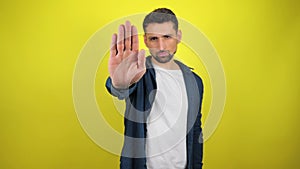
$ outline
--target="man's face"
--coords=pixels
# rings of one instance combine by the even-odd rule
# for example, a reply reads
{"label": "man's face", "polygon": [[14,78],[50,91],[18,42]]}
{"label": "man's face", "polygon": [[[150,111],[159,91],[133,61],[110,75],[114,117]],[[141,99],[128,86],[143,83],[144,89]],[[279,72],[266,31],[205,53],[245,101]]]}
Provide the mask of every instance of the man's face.
{"label": "man's face", "polygon": [[173,56],[176,52],[177,48],[177,44],[180,42],[181,38],[181,31],[175,32],[177,31],[173,28],[174,24],[170,21],[171,22],[157,23],[151,23],[146,27],[146,31],[144,37],[144,41],[154,59],[160,63],[166,63],[172,60]]}

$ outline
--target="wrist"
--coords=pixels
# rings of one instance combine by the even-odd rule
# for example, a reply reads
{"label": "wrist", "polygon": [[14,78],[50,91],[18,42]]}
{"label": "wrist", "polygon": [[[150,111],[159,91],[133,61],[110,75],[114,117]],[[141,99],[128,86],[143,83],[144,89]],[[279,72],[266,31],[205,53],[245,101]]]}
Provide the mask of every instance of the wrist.
{"label": "wrist", "polygon": [[112,81],[112,87],[118,90],[123,90],[128,89],[130,85],[123,85],[117,84]]}

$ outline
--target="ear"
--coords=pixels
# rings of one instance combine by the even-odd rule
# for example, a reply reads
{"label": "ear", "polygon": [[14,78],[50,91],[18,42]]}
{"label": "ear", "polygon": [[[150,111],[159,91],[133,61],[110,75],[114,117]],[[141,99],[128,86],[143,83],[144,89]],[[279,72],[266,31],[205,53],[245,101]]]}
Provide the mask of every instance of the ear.
{"label": "ear", "polygon": [[147,39],[146,34],[143,35],[144,41],[144,45],[145,43],[146,47],[148,47],[147,43]]}
{"label": "ear", "polygon": [[177,43],[180,43],[181,42],[182,34],[181,30],[178,30],[177,33]]}

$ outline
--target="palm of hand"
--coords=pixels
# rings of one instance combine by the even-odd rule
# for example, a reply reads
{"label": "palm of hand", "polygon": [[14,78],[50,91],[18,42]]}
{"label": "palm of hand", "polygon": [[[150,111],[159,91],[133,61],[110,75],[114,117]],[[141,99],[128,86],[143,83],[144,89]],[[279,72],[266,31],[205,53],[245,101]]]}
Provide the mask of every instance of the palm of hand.
{"label": "palm of hand", "polygon": [[110,54],[109,64],[108,64],[110,76],[112,80],[112,83],[115,88],[128,88],[131,84],[135,83],[140,80],[143,75],[146,71],[145,64],[145,51],[143,50],[139,51],[138,37],[137,30],[135,26],[131,25],[128,20],[125,25],[120,25],[119,30],[119,35],[113,34],[112,39]]}

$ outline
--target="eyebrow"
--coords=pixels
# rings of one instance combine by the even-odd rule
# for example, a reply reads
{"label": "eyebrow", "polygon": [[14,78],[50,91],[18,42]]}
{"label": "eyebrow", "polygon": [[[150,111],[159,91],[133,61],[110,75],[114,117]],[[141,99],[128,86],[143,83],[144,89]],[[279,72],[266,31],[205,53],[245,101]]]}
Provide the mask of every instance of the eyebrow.
{"label": "eyebrow", "polygon": [[[150,39],[152,37],[157,37],[161,35],[162,36],[168,36],[173,37],[175,35],[171,34],[161,34],[157,35],[148,35]],[[150,33],[146,33],[146,35],[148,34]]]}

